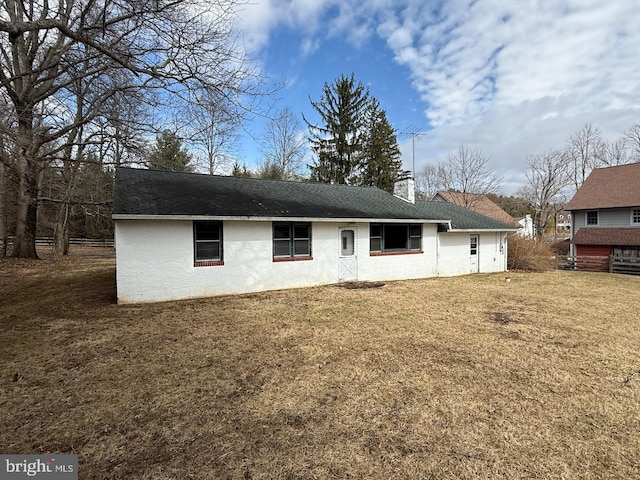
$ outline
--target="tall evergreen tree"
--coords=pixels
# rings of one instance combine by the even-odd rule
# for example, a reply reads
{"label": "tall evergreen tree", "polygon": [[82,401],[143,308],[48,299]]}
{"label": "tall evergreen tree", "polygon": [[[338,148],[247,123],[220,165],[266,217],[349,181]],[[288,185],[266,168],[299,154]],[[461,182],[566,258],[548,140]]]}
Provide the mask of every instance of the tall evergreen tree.
{"label": "tall evergreen tree", "polygon": [[231,174],[231,176],[238,177],[250,178],[254,176],[253,175],[251,171],[243,164],[242,166],[236,161],[233,166]]}
{"label": "tall evergreen tree", "polygon": [[192,156],[187,150],[183,148],[181,139],[170,131],[166,130],[156,140],[156,144],[152,149],[148,163],[148,167],[154,169],[167,170],[181,172],[193,172],[193,168],[190,164]]}
{"label": "tall evergreen tree", "polygon": [[303,117],[310,131],[310,141],[317,158],[311,167],[311,179],[319,182],[348,184],[353,182],[353,178],[362,148],[362,137],[365,118],[364,113],[369,101],[369,92],[360,82],[356,82],[353,74],[349,77],[342,75],[332,84],[325,83],[322,97],[318,102],[311,101],[312,106],[321,115],[322,125],[314,125]]}
{"label": "tall evergreen tree", "polygon": [[366,111],[366,129],[364,133],[363,149],[360,156],[358,181],[359,185],[374,186],[392,193],[394,188],[394,184],[402,171],[401,153],[399,149],[395,132],[388,121],[385,110],[381,109],[378,99],[372,98]]}

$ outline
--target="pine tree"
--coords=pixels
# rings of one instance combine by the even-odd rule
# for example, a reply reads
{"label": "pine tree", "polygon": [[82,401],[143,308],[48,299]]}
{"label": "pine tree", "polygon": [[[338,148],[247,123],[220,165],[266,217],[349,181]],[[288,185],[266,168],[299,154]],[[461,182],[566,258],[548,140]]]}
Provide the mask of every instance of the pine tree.
{"label": "pine tree", "polygon": [[363,149],[359,161],[360,172],[357,184],[368,186],[374,186],[392,193],[395,182],[402,171],[401,153],[399,149],[395,132],[387,119],[385,110],[380,109],[380,105],[378,99],[372,98],[366,113],[366,129],[364,133]]}
{"label": "pine tree", "polygon": [[318,102],[311,101],[312,106],[321,115],[322,125],[315,125],[304,119],[310,131],[310,141],[317,158],[311,166],[311,179],[318,182],[348,184],[354,181],[353,176],[357,167],[359,154],[362,149],[362,135],[365,117],[364,113],[369,101],[369,92],[361,83],[356,81],[353,74],[349,77],[342,75],[332,84],[324,83],[323,96]]}
{"label": "pine tree", "polygon": [[182,141],[172,132],[165,130],[156,140],[156,144],[152,149],[148,163],[148,167],[154,169],[175,171],[178,172],[193,172],[193,167],[190,163],[192,157],[190,153],[182,147]]}
{"label": "pine tree", "polygon": [[233,166],[231,174],[231,176],[238,177],[250,178],[254,176],[253,175],[251,171],[243,164],[242,166],[236,161]]}

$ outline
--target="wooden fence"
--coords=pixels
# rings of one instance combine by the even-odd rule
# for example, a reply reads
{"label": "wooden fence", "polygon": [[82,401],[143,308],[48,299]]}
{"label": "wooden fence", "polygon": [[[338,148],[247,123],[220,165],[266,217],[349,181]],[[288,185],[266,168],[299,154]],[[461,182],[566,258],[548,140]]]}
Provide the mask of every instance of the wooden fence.
{"label": "wooden fence", "polygon": [[636,258],[617,257],[612,255],[610,256],[557,256],[557,263],[558,269],[567,270],[572,270],[598,272],[604,272],[626,274],[640,275],[640,259]]}
{"label": "wooden fence", "polygon": [[[112,248],[114,247],[114,239],[96,239],[74,238],[69,239],[70,246],[75,246],[91,248],[93,247]],[[36,246],[54,246],[54,239],[51,237],[38,237],[36,240]],[[7,237],[7,247],[9,248],[13,246],[14,237]],[[3,241],[0,238],[0,249],[4,247]]]}

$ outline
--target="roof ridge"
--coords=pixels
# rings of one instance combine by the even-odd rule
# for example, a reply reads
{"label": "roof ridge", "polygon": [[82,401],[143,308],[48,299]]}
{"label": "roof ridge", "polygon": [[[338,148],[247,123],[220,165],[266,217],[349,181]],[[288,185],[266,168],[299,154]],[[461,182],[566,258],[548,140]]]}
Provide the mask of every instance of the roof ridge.
{"label": "roof ridge", "polygon": [[123,170],[146,171],[174,175],[178,174],[185,175],[191,175],[203,177],[224,178],[232,178],[241,181],[252,181],[281,183],[330,186],[338,188],[348,187],[353,188],[361,188],[385,191],[374,185],[356,185],[333,183],[316,182],[305,180],[279,179],[252,177],[244,177],[231,175],[211,174],[200,172],[192,172],[176,171],[153,168],[138,168],[126,166],[116,167],[116,171],[121,169]]}

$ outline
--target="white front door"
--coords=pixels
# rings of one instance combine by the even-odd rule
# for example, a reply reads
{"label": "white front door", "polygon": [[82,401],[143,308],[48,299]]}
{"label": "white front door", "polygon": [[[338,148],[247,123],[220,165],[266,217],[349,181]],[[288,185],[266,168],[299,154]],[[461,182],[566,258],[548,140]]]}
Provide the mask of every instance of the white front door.
{"label": "white front door", "polygon": [[470,235],[470,273],[479,273],[479,259],[478,261],[479,253],[479,235]]}
{"label": "white front door", "polygon": [[356,228],[341,228],[339,231],[340,250],[339,259],[339,280],[341,281],[357,279],[357,259],[355,247],[356,245]]}

